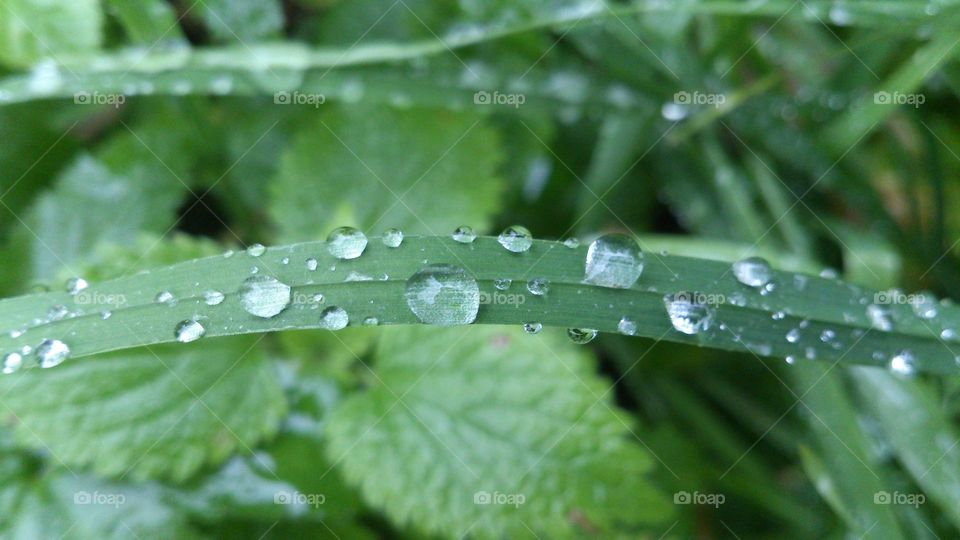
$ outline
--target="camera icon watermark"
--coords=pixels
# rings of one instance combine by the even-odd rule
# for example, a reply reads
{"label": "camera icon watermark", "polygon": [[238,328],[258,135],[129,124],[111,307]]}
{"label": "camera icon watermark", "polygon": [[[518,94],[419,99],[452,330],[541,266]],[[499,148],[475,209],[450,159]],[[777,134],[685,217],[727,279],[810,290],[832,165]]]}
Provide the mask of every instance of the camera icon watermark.
{"label": "camera icon watermark", "polygon": [[684,91],[677,91],[673,97],[673,103],[679,105],[707,105],[719,108],[726,102],[726,98],[725,94],[719,93],[705,93],[697,91],[692,92]]}
{"label": "camera icon watermark", "polygon": [[918,507],[926,502],[926,496],[922,493],[902,493],[898,491],[891,492],[883,491],[874,492],[874,504],[881,505],[904,505]]}
{"label": "camera icon watermark", "polygon": [[126,95],[118,93],[103,93],[96,91],[93,92],[81,91],[74,93],[74,104],[81,105],[106,105],[118,108],[126,103]]}
{"label": "camera icon watermark", "polygon": [[274,104],[279,105],[304,105],[318,108],[326,102],[325,95],[320,93],[304,93],[297,91],[292,92],[284,91],[279,91],[274,94]]}
{"label": "camera icon watermark", "polygon": [[493,492],[483,491],[474,492],[473,499],[475,505],[502,505],[513,506],[516,508],[526,503],[526,498],[523,494],[517,493],[503,493],[496,491]]}
{"label": "camera icon watermark", "polygon": [[696,490],[692,493],[685,491],[681,491],[674,493],[674,504],[681,505],[701,505],[712,506],[718,508],[725,503],[725,495],[721,493],[702,493]]}
{"label": "camera icon watermark", "polygon": [[316,508],[325,503],[325,495],[318,493],[302,493],[298,491],[288,491],[282,490],[274,493],[273,502],[277,505],[287,505],[310,506]]}
{"label": "camera icon watermark", "polygon": [[93,505],[112,506],[117,509],[126,502],[126,496],[121,493],[116,493],[93,491],[94,492],[79,491],[74,493],[73,502],[77,505]]}
{"label": "camera icon watermark", "polygon": [[883,105],[909,105],[918,108],[925,103],[926,99],[925,94],[919,93],[904,93],[897,91],[892,92],[884,91],[874,92],[873,99],[874,104]]}
{"label": "camera icon watermark", "polygon": [[501,93],[497,91],[490,92],[481,90],[474,93],[473,98],[474,105],[500,105],[511,106],[518,108],[525,103],[526,99],[525,94],[517,93]]}

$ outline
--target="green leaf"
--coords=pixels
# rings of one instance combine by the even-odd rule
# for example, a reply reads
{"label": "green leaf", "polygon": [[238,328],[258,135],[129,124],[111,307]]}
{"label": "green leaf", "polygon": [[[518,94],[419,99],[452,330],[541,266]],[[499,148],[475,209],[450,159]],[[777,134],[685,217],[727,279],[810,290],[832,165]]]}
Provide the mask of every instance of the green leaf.
{"label": "green leaf", "polygon": [[116,17],[125,31],[129,40],[134,43],[142,43],[151,48],[163,42],[181,44],[185,44],[184,35],[178,23],[178,19],[172,5],[163,0],[107,0],[107,4],[110,14]]}
{"label": "green leaf", "polygon": [[[270,212],[285,240],[304,240],[320,238],[337,225],[352,225],[363,229],[397,227],[409,232],[444,235],[465,222],[485,231],[498,207],[501,184],[494,171],[502,158],[497,134],[485,126],[480,115],[418,109],[401,110],[352,106],[335,108],[304,127],[283,156],[278,177],[271,185],[272,195]],[[430,122],[423,122],[424,115],[430,115]],[[452,180],[457,189],[450,189]]]}
{"label": "green leaf", "polygon": [[0,61],[11,65],[26,66],[42,58],[51,57],[55,59],[64,54],[89,51],[99,48],[102,38],[102,12],[99,0],[50,0],[46,1],[24,0],[5,0],[0,7]]}
{"label": "green leaf", "polygon": [[283,16],[280,4],[277,0],[201,0],[196,8],[200,12],[209,31],[216,41],[243,44],[277,36],[284,25]]}
{"label": "green leaf", "polygon": [[632,440],[627,418],[612,406],[613,400],[607,384],[596,376],[589,357],[552,332],[530,337],[518,329],[476,328],[443,329],[414,328],[385,331],[378,348],[371,388],[335,409],[327,429],[331,458],[341,463],[347,479],[361,485],[365,498],[401,524],[411,523],[425,531],[459,537],[466,534],[477,538],[526,537],[572,538],[599,531],[608,534],[658,522],[670,514],[669,504],[643,477],[652,464],[648,455]]}

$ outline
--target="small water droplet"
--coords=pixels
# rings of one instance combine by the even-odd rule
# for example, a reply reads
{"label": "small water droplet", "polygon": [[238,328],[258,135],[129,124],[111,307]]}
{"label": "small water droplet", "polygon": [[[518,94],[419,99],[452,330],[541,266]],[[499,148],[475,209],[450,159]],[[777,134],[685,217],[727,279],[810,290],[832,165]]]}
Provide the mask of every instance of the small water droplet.
{"label": "small water droplet", "polygon": [[836,335],[835,331],[830,329],[826,329],[821,332],[820,336],[820,340],[825,343],[829,343],[835,339]]}
{"label": "small water droplet", "polygon": [[242,307],[249,313],[255,316],[263,318],[271,318],[283,311],[291,303],[291,287],[269,276],[255,276],[246,279],[240,288],[239,293]]}
{"label": "small water droplet", "polygon": [[549,291],[550,286],[549,281],[544,278],[535,278],[528,281],[527,286],[528,291],[532,294],[536,296],[542,296],[546,295]]}
{"label": "small water droplet", "polygon": [[480,296],[477,281],[462,268],[448,264],[435,264],[426,266],[411,276],[406,283],[405,298],[408,306],[415,316],[423,323],[442,326],[460,325],[473,323],[479,310]]}
{"label": "small water droplet", "polygon": [[836,279],[839,277],[839,273],[836,269],[830,268],[825,268],[819,273],[819,277],[826,279]]}
{"label": "small water droplet", "polygon": [[74,277],[66,280],[66,291],[71,295],[75,295],[89,286],[88,282],[84,279],[79,277]]}
{"label": "small water droplet", "polygon": [[957,337],[957,332],[952,329],[943,329],[940,334],[941,339],[946,340],[955,340]]}
{"label": "small water droplet", "polygon": [[327,238],[327,247],[330,254],[339,259],[348,260],[358,258],[366,248],[368,240],[362,232],[352,227],[341,227],[332,231]]}
{"label": "small water droplet", "polygon": [[672,325],[677,331],[689,335],[693,335],[709,329],[713,321],[714,310],[702,300],[706,295],[693,292],[681,292],[674,294],[668,294],[662,299]]}
{"label": "small water droplet", "polygon": [[171,292],[167,291],[161,291],[155,296],[154,301],[159,304],[163,304],[171,307],[177,305],[177,299]]}
{"label": "small water droplet", "polygon": [[364,318],[362,322],[363,326],[375,326],[379,325],[379,321],[378,318],[371,316],[367,316],[369,317]]}
{"label": "small water droplet", "polygon": [[563,240],[562,244],[566,247],[571,249],[575,249],[579,247],[581,242],[576,237],[571,237]]}
{"label": "small water droplet", "polygon": [[892,357],[889,362],[889,367],[892,372],[898,375],[905,376],[913,375],[916,369],[915,364],[915,357],[909,350],[903,350]]}
{"label": "small water droplet", "polygon": [[2,362],[2,374],[8,374],[13,373],[21,368],[23,362],[23,358],[20,353],[13,352],[5,355]]}
{"label": "small water droplet", "polygon": [[618,324],[618,331],[622,334],[632,336],[636,335],[638,328],[637,322],[630,318],[626,317],[622,317]]}
{"label": "small water droplet", "polygon": [[343,329],[349,324],[349,317],[346,310],[337,306],[330,306],[323,311],[320,316],[319,326],[321,328],[334,331]]}
{"label": "small water droplet", "polygon": [[465,225],[456,228],[450,237],[457,242],[467,244],[472,243],[476,239],[477,235],[471,227]]}
{"label": "small water droplet", "polygon": [[403,232],[395,228],[390,228],[383,232],[382,241],[384,245],[390,248],[397,248],[402,244],[404,237]]}
{"label": "small water droplet", "polygon": [[927,292],[914,295],[911,299],[911,306],[914,312],[918,317],[929,320],[935,318],[938,313],[938,302],[932,293]]}
{"label": "small water droplet", "polygon": [[631,288],[639,278],[644,268],[643,255],[637,243],[632,237],[621,234],[609,234],[600,237],[590,243],[586,256],[583,283],[614,288]]}
{"label": "small water droplet", "polygon": [[890,310],[881,306],[873,304],[866,307],[866,314],[873,328],[885,332],[890,332],[893,328],[893,322]]}
{"label": "small water droplet", "polygon": [[325,302],[325,298],[323,294],[321,293],[317,293],[312,296],[313,301],[319,304]]}
{"label": "small water droplet", "polygon": [[14,329],[9,332],[9,336],[14,339],[21,337],[25,332],[25,330],[21,329]]}
{"label": "small water droplet", "polygon": [[771,317],[772,320],[783,320],[786,316],[786,314],[782,311],[777,311],[772,314]]}
{"label": "small water droplet", "polygon": [[528,251],[532,245],[533,239],[531,232],[523,226],[515,225],[506,228],[498,237],[498,242],[506,249],[514,253],[520,253]]}
{"label": "small water droplet", "polygon": [[280,261],[282,265],[288,265],[290,261],[289,257],[282,257]]}
{"label": "small water droplet", "polygon": [[231,258],[234,254],[235,253],[234,250],[230,249],[228,249],[223,253],[223,257],[226,258]]}
{"label": "small water droplet", "polygon": [[56,304],[50,307],[48,311],[47,316],[48,321],[56,321],[61,320],[69,314],[69,310],[63,305]]}
{"label": "small water droplet", "polygon": [[796,363],[796,357],[791,355],[785,356],[785,360],[787,364],[792,365]]}
{"label": "small water droplet", "polygon": [[112,316],[112,312],[108,310],[103,310],[100,314],[102,320],[106,320],[110,318]]}
{"label": "small water droplet", "polygon": [[46,339],[37,347],[36,352],[38,363],[41,368],[52,368],[64,362],[69,356],[71,352],[69,347],[62,341],[54,339]]}
{"label": "small water droplet", "polygon": [[499,278],[494,281],[494,285],[496,289],[501,291],[508,290],[512,284],[512,280],[508,278]]}
{"label": "small water droplet", "polygon": [[317,259],[313,258],[308,258],[305,262],[306,267],[309,271],[313,271],[317,270],[318,266],[318,262]]}
{"label": "small water droplet", "polygon": [[582,328],[569,328],[567,331],[568,338],[575,344],[586,344],[592,341],[597,335],[598,331],[594,329]]}
{"label": "small water droplet", "polygon": [[258,243],[254,243],[248,247],[246,251],[250,256],[255,257],[259,257],[265,253],[266,249],[263,245]]}
{"label": "small water droplet", "polygon": [[786,336],[786,340],[790,343],[797,343],[801,337],[801,333],[799,328],[793,328],[787,332]]}
{"label": "small water droplet", "polygon": [[523,324],[523,328],[526,333],[531,334],[538,334],[542,329],[542,324],[537,322],[529,322]]}
{"label": "small water droplet", "polygon": [[773,277],[773,272],[768,262],[760,257],[752,257],[732,263],[732,271],[739,282],[745,285],[755,288],[761,288],[770,283]]}
{"label": "small water droplet", "polygon": [[197,320],[184,320],[176,325],[174,334],[177,341],[182,343],[186,343],[198,340],[205,335],[206,329]]}
{"label": "small water droplet", "polygon": [[221,304],[225,298],[224,294],[218,291],[214,290],[207,290],[203,294],[204,301],[206,305],[212,306]]}

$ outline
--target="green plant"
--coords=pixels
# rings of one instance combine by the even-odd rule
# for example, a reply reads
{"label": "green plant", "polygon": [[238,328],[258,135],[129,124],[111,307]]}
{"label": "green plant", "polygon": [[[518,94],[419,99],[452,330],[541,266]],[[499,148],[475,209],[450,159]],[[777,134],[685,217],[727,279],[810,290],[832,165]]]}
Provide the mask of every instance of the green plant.
{"label": "green plant", "polygon": [[0,8],[0,235],[4,256],[0,271],[0,412],[0,538],[328,537],[332,538],[949,537],[960,529],[957,433],[960,310],[944,297],[956,296],[960,135],[953,110],[960,95],[960,3],[952,1],[574,2],[198,1],[7,1]]}

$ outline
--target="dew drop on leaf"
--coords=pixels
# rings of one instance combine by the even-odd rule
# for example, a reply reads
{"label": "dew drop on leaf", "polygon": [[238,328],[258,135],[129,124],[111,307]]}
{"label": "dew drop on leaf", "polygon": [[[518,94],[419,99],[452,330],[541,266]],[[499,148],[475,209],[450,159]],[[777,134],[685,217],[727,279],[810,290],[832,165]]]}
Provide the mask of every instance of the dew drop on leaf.
{"label": "dew drop on leaf", "polygon": [[480,296],[477,281],[462,268],[448,264],[434,264],[425,267],[411,276],[406,283],[405,300],[412,313],[423,323],[442,326],[460,325],[473,323],[479,310]]}
{"label": "dew drop on leaf", "polygon": [[317,259],[313,258],[310,258],[306,259],[305,263],[307,270],[311,271],[315,271],[318,267],[318,263]]}
{"label": "dew drop on leaf", "polygon": [[261,318],[271,318],[283,311],[291,302],[291,287],[269,276],[255,276],[246,279],[239,289],[241,305],[248,313]]}
{"label": "dew drop on leaf", "polygon": [[264,254],[266,250],[265,246],[259,243],[255,243],[247,247],[246,251],[249,255],[254,257],[258,257]]}
{"label": "dew drop on leaf", "polygon": [[176,297],[172,293],[168,291],[161,291],[156,295],[154,299],[156,303],[163,304],[169,306],[175,306],[177,303]]}
{"label": "dew drop on leaf", "polygon": [[871,304],[866,309],[866,314],[873,328],[887,333],[893,329],[893,322],[890,310],[881,306],[875,304]]}
{"label": "dew drop on leaf", "polygon": [[550,286],[549,281],[544,278],[534,278],[529,280],[527,284],[527,288],[530,293],[536,296],[542,296],[546,295],[549,291]]}
{"label": "dew drop on leaf", "polygon": [[351,227],[341,227],[332,231],[327,238],[327,247],[330,254],[339,259],[348,260],[357,258],[362,254],[366,247],[368,241],[366,236],[358,229]]}
{"label": "dew drop on leaf", "polygon": [[632,336],[637,334],[638,328],[636,321],[628,317],[622,317],[618,323],[618,331],[622,334]]}
{"label": "dew drop on leaf", "polygon": [[787,332],[786,336],[786,340],[790,343],[794,343],[798,342],[801,336],[800,329],[794,328]]}
{"label": "dew drop on leaf", "polygon": [[472,243],[476,239],[477,235],[473,229],[469,226],[464,225],[456,228],[451,235],[452,239],[457,242],[467,244]]}
{"label": "dew drop on leaf", "polygon": [[54,339],[46,339],[37,347],[36,352],[38,363],[41,368],[52,368],[64,362],[69,356],[71,352],[69,347],[62,341]]}
{"label": "dew drop on leaf", "polygon": [[12,352],[5,355],[2,362],[2,374],[9,374],[19,370],[23,362],[23,358],[21,354],[16,352]]}
{"label": "dew drop on leaf", "polygon": [[48,311],[47,316],[48,321],[56,321],[61,320],[69,314],[69,310],[63,305],[56,304],[52,306]]}
{"label": "dew drop on leaf", "polygon": [[704,295],[693,292],[681,292],[674,294],[667,294],[663,299],[665,308],[672,325],[677,331],[689,335],[693,335],[709,329],[712,323],[714,310],[701,299]]}
{"label": "dew drop on leaf", "polygon": [[732,263],[732,271],[737,280],[741,283],[748,286],[756,288],[764,287],[773,279],[773,272],[767,261],[759,257],[752,257]]}
{"label": "dew drop on leaf", "polygon": [[575,237],[564,239],[562,243],[565,247],[572,249],[578,248],[581,242]]}
{"label": "dew drop on leaf", "polygon": [[403,232],[395,228],[391,228],[384,231],[382,238],[382,243],[389,248],[397,248],[402,244],[404,237]]}
{"label": "dew drop on leaf", "polygon": [[584,283],[613,288],[631,288],[639,278],[644,268],[643,255],[635,240],[629,236],[621,234],[608,234],[598,238],[591,243],[588,249],[585,262]]}
{"label": "dew drop on leaf", "polygon": [[343,329],[349,324],[349,316],[346,310],[337,306],[332,306],[325,309],[321,314],[319,324],[320,328],[334,331]]}
{"label": "dew drop on leaf", "polygon": [[512,280],[508,278],[499,278],[494,281],[494,285],[497,290],[504,291],[509,289],[512,284]]}
{"label": "dew drop on leaf", "polygon": [[525,227],[519,225],[515,225],[506,228],[498,237],[498,242],[506,249],[514,253],[520,253],[528,251],[532,245],[533,239],[531,232]]}
{"label": "dew drop on leaf", "polygon": [[567,331],[568,338],[575,344],[586,344],[592,341],[597,335],[597,330],[584,328],[569,328]]}
{"label": "dew drop on leaf", "polygon": [[523,324],[523,328],[526,333],[531,334],[538,334],[542,329],[542,324],[537,322],[529,322]]}
{"label": "dew drop on leaf", "polygon": [[176,325],[174,334],[177,341],[182,343],[186,343],[198,340],[205,335],[206,329],[197,320],[184,320]]}
{"label": "dew drop on leaf", "polygon": [[363,319],[362,324],[365,326],[375,326],[379,325],[379,321],[377,317],[370,316]]}
{"label": "dew drop on leaf", "polygon": [[903,350],[892,357],[889,362],[889,367],[892,372],[898,375],[905,376],[913,375],[916,369],[915,364],[915,357],[909,350]]}
{"label": "dew drop on leaf", "polygon": [[938,313],[938,303],[932,293],[926,292],[913,296],[910,303],[914,312],[918,317],[929,320],[935,318]]}
{"label": "dew drop on leaf", "polygon": [[221,304],[224,301],[225,297],[223,293],[215,290],[208,290],[203,293],[203,298],[206,305],[212,306]]}
{"label": "dew drop on leaf", "polygon": [[89,286],[88,282],[84,279],[79,277],[74,277],[66,280],[66,290],[70,295],[75,295],[85,289]]}

